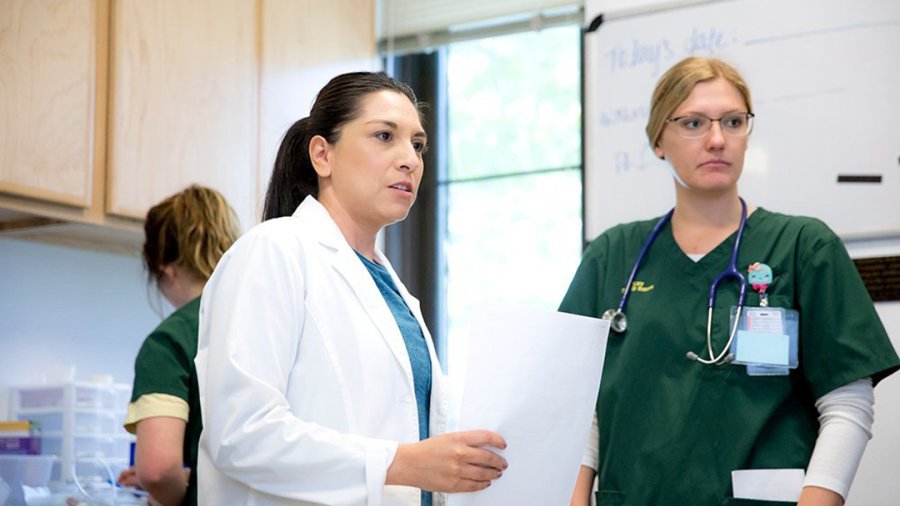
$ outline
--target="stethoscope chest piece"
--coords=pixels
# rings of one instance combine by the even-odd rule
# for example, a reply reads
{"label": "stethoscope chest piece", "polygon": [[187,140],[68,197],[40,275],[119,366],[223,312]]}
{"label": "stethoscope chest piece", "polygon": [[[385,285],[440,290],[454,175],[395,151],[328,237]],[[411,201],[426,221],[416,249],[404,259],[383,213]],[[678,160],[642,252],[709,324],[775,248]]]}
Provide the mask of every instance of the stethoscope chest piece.
{"label": "stethoscope chest piece", "polygon": [[610,321],[610,328],[617,333],[623,333],[627,329],[628,323],[625,313],[620,308],[612,308],[607,310],[602,314],[601,318]]}

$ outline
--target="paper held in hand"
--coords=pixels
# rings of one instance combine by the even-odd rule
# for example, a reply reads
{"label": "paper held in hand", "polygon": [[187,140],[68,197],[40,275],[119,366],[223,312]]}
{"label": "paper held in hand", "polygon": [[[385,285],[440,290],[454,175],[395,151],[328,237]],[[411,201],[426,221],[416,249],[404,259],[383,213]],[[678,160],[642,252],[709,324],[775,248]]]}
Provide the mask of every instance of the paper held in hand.
{"label": "paper held in hand", "polygon": [[471,506],[507,504],[528,505],[568,504],[579,470],[594,412],[605,354],[609,325],[609,321],[550,311],[538,311],[530,308],[484,307],[474,315],[468,342],[451,343],[449,371],[454,383],[462,388],[451,410],[451,430],[487,429],[495,431],[505,438],[509,448],[498,452],[508,460],[509,468],[488,489],[479,492],[449,495],[448,506]]}

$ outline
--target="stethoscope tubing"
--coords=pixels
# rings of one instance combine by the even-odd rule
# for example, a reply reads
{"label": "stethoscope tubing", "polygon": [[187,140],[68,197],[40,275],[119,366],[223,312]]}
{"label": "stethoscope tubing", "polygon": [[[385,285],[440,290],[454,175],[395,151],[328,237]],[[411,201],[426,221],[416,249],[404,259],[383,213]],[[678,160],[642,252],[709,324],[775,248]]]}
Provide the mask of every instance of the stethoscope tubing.
{"label": "stethoscope tubing", "polygon": [[[720,365],[730,362],[733,358],[729,351],[734,340],[742,310],[745,301],[747,284],[746,279],[737,268],[737,259],[740,245],[747,218],[747,207],[745,201],[739,197],[741,205],[741,217],[729,264],[726,269],[717,276],[711,285],[708,303],[707,336],[707,349],[709,358],[705,359],[692,352],[687,353],[687,358],[709,365]],[[729,330],[729,339],[721,352],[716,354],[712,345],[711,331],[713,311],[717,291],[720,284],[725,280],[733,277],[739,284],[739,291],[735,321]],[[618,306],[615,311],[609,309],[604,315],[605,319],[608,313],[613,321],[611,327],[618,333],[624,332],[627,320],[624,313],[624,308],[630,295],[634,279],[650,247],[661,232],[662,228],[670,221],[674,212],[674,208],[657,222],[643,246],[636,260],[630,273]],[[617,329],[615,324],[617,317],[623,323],[622,328]]]}
{"label": "stethoscope tubing", "polygon": [[650,247],[660,233],[662,229],[671,218],[674,212],[674,207],[657,222],[644,244],[630,273],[617,309],[619,312],[623,311],[624,307],[631,292],[631,288],[636,274],[646,255]]}

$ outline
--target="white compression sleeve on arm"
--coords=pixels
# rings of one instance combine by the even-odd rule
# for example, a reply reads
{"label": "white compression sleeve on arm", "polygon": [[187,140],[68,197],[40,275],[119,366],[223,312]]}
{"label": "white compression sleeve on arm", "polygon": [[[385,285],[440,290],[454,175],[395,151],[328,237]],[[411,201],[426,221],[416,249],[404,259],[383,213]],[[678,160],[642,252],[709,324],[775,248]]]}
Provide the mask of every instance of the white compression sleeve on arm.
{"label": "white compression sleeve on arm", "polygon": [[592,424],[585,450],[581,464],[582,466],[589,467],[597,471],[599,467],[599,430],[597,414],[594,412]]}
{"label": "white compression sleeve on arm", "polygon": [[849,490],[868,441],[872,436],[871,430],[874,419],[874,392],[871,378],[864,378],[838,388],[819,398],[815,404],[819,414],[820,429],[804,482],[804,486],[815,486],[834,491],[846,500]]}

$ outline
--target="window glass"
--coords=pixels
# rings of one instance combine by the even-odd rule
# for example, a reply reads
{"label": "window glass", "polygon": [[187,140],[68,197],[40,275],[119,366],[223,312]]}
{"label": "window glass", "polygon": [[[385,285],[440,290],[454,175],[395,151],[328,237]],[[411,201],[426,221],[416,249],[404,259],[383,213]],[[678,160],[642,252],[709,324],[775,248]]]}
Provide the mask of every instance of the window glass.
{"label": "window glass", "polygon": [[445,195],[444,234],[441,240],[444,270],[441,281],[444,304],[443,333],[452,349],[454,337],[467,334],[472,311],[482,304],[500,303],[555,310],[565,292],[580,259],[582,247],[581,129],[579,27],[568,26],[449,45],[447,56],[447,119],[449,142],[447,172],[439,183]]}
{"label": "window glass", "polygon": [[581,155],[580,123],[581,119],[579,31],[577,25],[452,44],[449,49],[447,77],[449,110],[449,179],[453,180],[580,165]]}
{"label": "window glass", "polygon": [[486,181],[450,184],[448,195],[449,216],[446,242],[444,246],[447,262],[446,291],[448,335],[451,339],[462,332],[466,332],[470,314],[479,304],[494,302],[555,310],[566,291],[581,255],[581,175],[578,169],[565,171],[532,174]]}

